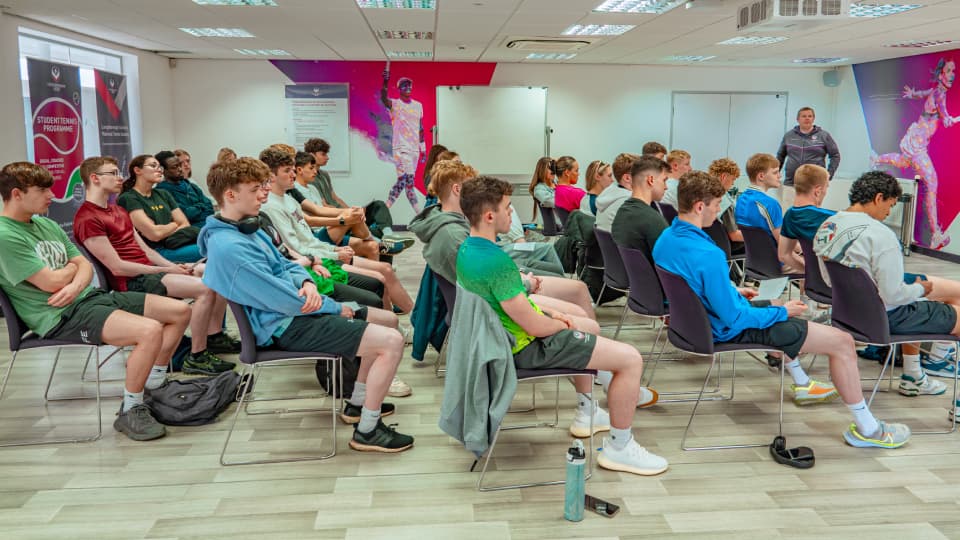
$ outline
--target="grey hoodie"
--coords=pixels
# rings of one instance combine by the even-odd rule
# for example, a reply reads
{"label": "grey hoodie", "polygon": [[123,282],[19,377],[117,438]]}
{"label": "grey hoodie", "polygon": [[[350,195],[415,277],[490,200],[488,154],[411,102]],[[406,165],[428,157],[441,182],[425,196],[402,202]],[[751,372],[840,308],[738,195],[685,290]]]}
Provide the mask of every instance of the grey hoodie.
{"label": "grey hoodie", "polygon": [[469,224],[465,216],[459,213],[442,211],[440,205],[436,204],[426,208],[414,218],[409,227],[423,244],[423,256],[430,268],[446,279],[451,283],[457,283],[456,268],[457,254],[461,244],[469,235]]}
{"label": "grey hoodie", "polygon": [[608,232],[611,231],[613,221],[621,205],[632,195],[631,191],[619,185],[619,183],[613,183],[602,191],[597,197],[596,201],[597,213],[595,224],[597,228]]}
{"label": "grey hoodie", "polygon": [[[814,126],[811,132],[807,134],[801,132],[799,126],[795,127],[784,135],[776,156],[783,168],[785,165],[784,185],[792,186],[795,170],[804,164],[812,164],[827,168],[831,179],[832,179],[839,165],[840,159],[840,154],[837,144],[830,134],[818,126]],[[829,156],[829,166],[825,165],[827,156]]]}

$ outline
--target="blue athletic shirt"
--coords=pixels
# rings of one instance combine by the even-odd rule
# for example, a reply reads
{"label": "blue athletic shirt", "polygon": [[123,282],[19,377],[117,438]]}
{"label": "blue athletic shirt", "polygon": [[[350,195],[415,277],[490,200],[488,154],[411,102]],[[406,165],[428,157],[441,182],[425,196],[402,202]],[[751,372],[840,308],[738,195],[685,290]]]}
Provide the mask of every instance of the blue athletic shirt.
{"label": "blue athletic shirt", "polygon": [[796,206],[789,208],[784,216],[781,231],[781,235],[785,237],[798,240],[803,239],[812,241],[816,235],[817,231],[825,220],[834,215],[835,211],[822,208],[812,205],[806,205],[804,206]]}
{"label": "blue athletic shirt", "polygon": [[738,225],[760,228],[768,231],[772,236],[773,230],[781,227],[783,222],[783,213],[779,202],[754,184],[742,192],[736,202],[735,213],[735,218]]}

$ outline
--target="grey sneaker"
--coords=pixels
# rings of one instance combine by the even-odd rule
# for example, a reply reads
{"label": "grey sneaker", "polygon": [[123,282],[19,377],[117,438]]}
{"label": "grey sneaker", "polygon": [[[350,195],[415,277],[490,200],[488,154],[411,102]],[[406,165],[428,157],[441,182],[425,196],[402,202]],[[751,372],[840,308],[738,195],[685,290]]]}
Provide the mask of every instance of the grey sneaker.
{"label": "grey sneaker", "polygon": [[124,434],[133,440],[140,441],[146,441],[160,438],[166,435],[166,431],[165,427],[154,419],[148,407],[143,404],[138,404],[124,412],[121,405],[121,411],[114,423],[114,428],[118,431]]}

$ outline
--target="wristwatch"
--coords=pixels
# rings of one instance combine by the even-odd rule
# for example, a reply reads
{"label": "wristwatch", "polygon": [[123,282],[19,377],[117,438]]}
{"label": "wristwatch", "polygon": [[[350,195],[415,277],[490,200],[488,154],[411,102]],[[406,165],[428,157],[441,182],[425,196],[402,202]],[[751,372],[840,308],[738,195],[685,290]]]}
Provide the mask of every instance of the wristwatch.
{"label": "wristwatch", "polygon": [[342,225],[340,226],[345,225],[345,219],[341,216],[339,219],[339,224]]}
{"label": "wristwatch", "polygon": [[316,259],[314,255],[306,255],[307,260],[308,260],[310,265],[312,266],[316,264]]}

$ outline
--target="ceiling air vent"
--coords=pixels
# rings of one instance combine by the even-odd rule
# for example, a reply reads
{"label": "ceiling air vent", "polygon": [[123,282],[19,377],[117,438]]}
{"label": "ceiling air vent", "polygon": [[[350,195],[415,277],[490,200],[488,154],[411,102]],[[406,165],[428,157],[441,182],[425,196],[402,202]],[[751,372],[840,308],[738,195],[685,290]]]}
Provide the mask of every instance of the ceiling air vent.
{"label": "ceiling air vent", "polygon": [[524,38],[516,39],[508,38],[505,42],[505,47],[509,49],[536,52],[576,52],[592,44],[591,40],[577,39],[530,39]]}

